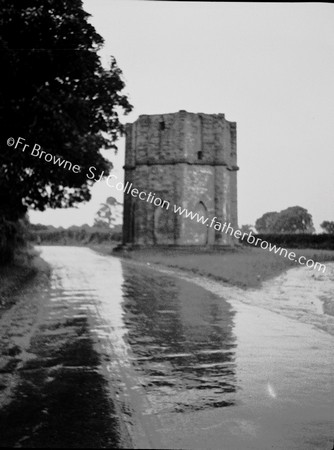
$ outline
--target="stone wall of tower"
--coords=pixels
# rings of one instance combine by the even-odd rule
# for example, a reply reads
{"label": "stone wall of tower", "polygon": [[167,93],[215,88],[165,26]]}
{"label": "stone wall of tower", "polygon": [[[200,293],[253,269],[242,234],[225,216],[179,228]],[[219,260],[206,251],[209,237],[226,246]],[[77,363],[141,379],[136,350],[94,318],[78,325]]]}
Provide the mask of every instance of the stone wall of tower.
{"label": "stone wall of tower", "polygon": [[170,208],[164,211],[150,203],[133,197],[125,193],[124,200],[123,243],[133,243],[141,245],[163,244],[178,245],[223,245],[233,242],[229,236],[204,225],[198,225],[196,221],[174,213],[174,205],[184,208],[210,218],[215,217],[222,223],[227,222],[237,228],[236,143],[236,123],[226,121],[224,114],[195,114],[182,111],[174,114],[152,115],[142,115],[135,123],[126,125],[125,183],[129,182],[140,191],[144,191],[169,202]]}

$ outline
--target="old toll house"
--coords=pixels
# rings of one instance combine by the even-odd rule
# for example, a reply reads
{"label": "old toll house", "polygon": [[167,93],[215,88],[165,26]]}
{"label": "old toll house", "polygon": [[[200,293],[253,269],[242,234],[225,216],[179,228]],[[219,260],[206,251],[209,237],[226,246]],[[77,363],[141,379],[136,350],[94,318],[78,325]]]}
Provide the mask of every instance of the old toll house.
{"label": "old toll house", "polygon": [[224,114],[198,114],[181,111],[176,113],[157,115],[141,115],[134,123],[126,125],[125,183],[136,189],[133,194],[124,193],[123,244],[156,245],[225,245],[231,243],[230,235],[216,230],[208,223],[204,225],[196,220],[174,211],[179,207],[200,216],[213,218],[222,223],[230,223],[232,227],[237,228],[237,169],[236,123],[225,120]]}

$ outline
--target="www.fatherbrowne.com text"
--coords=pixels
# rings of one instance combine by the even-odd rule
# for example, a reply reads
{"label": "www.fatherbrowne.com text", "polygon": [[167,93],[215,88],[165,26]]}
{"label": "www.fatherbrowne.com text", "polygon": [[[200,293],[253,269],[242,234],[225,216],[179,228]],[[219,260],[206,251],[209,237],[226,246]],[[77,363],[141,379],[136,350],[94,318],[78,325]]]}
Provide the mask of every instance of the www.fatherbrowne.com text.
{"label": "www.fatherbrowne.com text", "polygon": [[[198,214],[181,207],[174,204],[173,209],[174,213],[196,221],[204,226],[210,227],[222,233],[229,234],[233,236],[241,241],[246,240],[250,245],[258,246],[262,249],[286,257],[290,260],[313,269],[324,272],[326,271],[326,265],[307,258],[304,256],[297,257],[296,253],[292,251],[289,252],[286,248],[279,247],[253,235],[251,231],[247,233],[238,229],[234,230],[230,223],[222,223],[217,221],[217,217],[209,218]],[[132,183],[126,183],[125,185],[120,181],[115,184],[111,184],[117,180],[117,176],[111,173],[106,179],[103,171],[97,179],[96,176],[96,167],[90,166],[86,175],[89,180],[94,180],[94,182],[99,182],[104,178],[108,187],[116,189],[141,200],[152,204],[157,207],[160,207],[169,210],[171,205],[169,201],[161,199],[153,192],[147,192],[133,187]],[[23,152],[30,152],[31,156],[53,164],[75,173],[81,172],[80,166],[62,158],[42,150],[40,145],[36,143],[32,146],[26,143],[24,138],[20,137],[16,139],[11,137],[6,140],[9,147],[19,148]]]}

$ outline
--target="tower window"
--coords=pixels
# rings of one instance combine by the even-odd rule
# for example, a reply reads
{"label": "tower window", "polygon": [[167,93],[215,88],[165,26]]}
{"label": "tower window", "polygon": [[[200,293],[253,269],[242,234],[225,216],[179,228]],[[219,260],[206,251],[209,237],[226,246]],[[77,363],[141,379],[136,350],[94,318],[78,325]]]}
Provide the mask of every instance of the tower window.
{"label": "tower window", "polygon": [[203,158],[203,152],[201,151],[200,150],[197,154],[197,156],[198,160],[202,160]]}
{"label": "tower window", "polygon": [[160,121],[159,123],[160,131],[166,130],[165,129],[165,122],[164,121]]}

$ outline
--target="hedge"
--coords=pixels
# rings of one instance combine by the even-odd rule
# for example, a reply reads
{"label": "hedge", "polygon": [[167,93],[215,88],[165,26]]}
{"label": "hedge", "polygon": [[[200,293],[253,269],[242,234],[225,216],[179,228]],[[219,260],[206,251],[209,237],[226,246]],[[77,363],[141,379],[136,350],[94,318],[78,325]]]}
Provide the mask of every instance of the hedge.
{"label": "hedge", "polygon": [[120,242],[122,239],[122,233],[106,229],[101,229],[97,230],[95,229],[89,230],[81,228],[75,230],[71,229],[49,230],[51,229],[30,230],[29,235],[29,240],[35,243],[51,243],[63,245],[79,243],[82,244],[96,243],[113,242],[115,241]]}
{"label": "hedge", "polygon": [[[252,234],[257,238],[264,240],[274,245],[286,248],[300,248],[323,249],[334,250],[334,234],[328,234],[322,233],[324,234]],[[242,240],[241,243],[245,245],[255,245],[253,244],[249,244],[246,240]]]}

